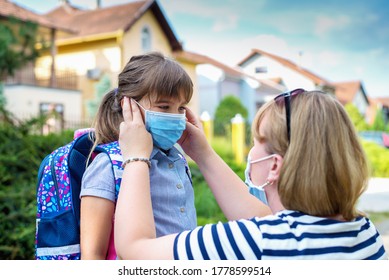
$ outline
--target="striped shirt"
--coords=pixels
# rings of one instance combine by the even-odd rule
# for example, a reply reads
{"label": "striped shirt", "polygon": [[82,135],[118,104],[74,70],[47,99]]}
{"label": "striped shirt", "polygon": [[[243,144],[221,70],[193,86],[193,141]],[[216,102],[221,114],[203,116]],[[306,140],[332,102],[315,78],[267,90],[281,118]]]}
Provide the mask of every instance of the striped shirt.
{"label": "striped shirt", "polygon": [[310,216],[296,211],[284,210],[274,215],[246,220],[232,221],[224,224],[220,223],[197,228],[191,231],[186,231],[177,235],[174,244],[174,259],[265,259],[269,260],[276,259],[388,259],[381,237],[372,223],[366,217],[359,217],[351,221],[339,221],[326,218]]}

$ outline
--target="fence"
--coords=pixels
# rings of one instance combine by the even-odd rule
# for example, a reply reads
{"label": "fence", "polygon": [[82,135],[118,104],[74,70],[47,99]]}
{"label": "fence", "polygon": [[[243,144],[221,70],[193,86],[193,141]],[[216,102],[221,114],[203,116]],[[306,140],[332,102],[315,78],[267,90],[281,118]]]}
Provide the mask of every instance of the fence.
{"label": "fence", "polygon": [[11,85],[25,85],[47,87],[57,88],[61,89],[78,90],[78,76],[74,70],[56,70],[55,75],[53,79],[51,79],[51,70],[46,68],[35,68],[31,66],[19,70],[12,76],[7,77],[4,84]]}
{"label": "fence", "polygon": [[39,114],[35,115],[29,114],[12,114],[11,118],[17,123],[21,123],[30,121],[36,118],[36,124],[33,130],[34,133],[42,134],[45,135],[49,133],[60,133],[65,130],[76,130],[82,128],[88,128],[92,126],[93,119],[89,118],[76,118],[78,117],[71,118],[65,117],[60,114],[53,115],[49,114]]}

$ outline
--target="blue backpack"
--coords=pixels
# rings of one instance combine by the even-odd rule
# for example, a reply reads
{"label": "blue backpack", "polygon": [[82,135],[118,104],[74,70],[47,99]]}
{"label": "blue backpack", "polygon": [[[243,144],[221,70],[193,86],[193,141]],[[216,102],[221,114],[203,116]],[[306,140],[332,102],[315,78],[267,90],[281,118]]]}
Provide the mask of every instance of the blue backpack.
{"label": "blue backpack", "polygon": [[[79,260],[81,255],[80,250],[80,200],[81,180],[87,166],[87,160],[94,142],[90,138],[91,133],[87,133],[78,137],[68,144],[57,149],[45,157],[41,164],[38,172],[37,193],[37,208],[36,223],[35,246],[35,258],[41,260]],[[121,160],[112,160],[112,154],[120,156],[120,151],[116,141],[116,145],[100,145],[95,148],[94,155],[102,152],[107,153],[111,160],[116,184],[116,199],[120,187],[121,175],[119,178],[114,170],[121,169]],[[115,156],[116,159],[121,157]]]}

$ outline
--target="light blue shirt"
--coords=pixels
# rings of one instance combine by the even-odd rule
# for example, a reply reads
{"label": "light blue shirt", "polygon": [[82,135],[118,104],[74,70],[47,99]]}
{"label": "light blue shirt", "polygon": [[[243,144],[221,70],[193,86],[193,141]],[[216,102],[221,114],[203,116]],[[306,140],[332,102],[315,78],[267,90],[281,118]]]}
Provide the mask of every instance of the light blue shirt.
{"label": "light blue shirt", "polygon": [[[151,155],[150,182],[151,196],[157,237],[186,230],[194,229],[197,225],[197,220],[196,211],[194,203],[194,193],[191,181],[191,174],[185,157],[174,147],[167,151],[167,154],[159,149],[154,147]],[[97,156],[86,170],[82,179],[82,184],[80,196],[95,196],[105,198],[115,202],[115,183],[110,161],[106,154],[102,153]]]}

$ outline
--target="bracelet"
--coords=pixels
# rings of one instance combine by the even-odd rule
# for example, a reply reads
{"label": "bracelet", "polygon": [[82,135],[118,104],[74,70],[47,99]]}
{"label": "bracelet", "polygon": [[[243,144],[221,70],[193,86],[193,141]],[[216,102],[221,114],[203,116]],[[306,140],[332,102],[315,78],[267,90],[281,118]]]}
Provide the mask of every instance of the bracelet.
{"label": "bracelet", "polygon": [[144,162],[148,165],[149,169],[151,167],[151,163],[149,159],[148,158],[140,157],[131,157],[127,159],[128,160],[123,161],[122,165],[121,165],[123,169],[124,169],[127,164],[131,162],[135,162],[139,161]]}

